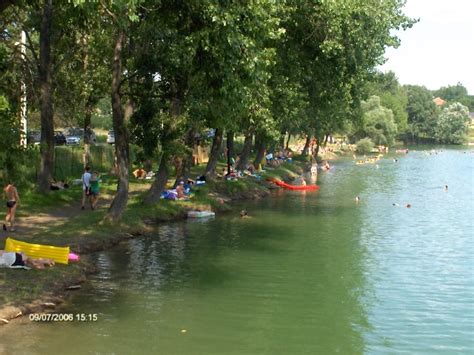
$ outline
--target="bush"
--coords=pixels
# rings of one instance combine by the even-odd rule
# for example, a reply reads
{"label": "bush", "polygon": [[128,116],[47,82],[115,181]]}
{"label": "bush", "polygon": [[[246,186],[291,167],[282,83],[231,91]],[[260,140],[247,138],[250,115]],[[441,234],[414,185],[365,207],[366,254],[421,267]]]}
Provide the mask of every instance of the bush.
{"label": "bush", "polygon": [[468,132],[469,112],[467,107],[457,102],[444,109],[439,118],[437,123],[435,136],[441,143],[456,144],[462,144],[467,138]]}
{"label": "bush", "polygon": [[374,144],[370,138],[363,138],[357,142],[356,147],[357,152],[363,154],[370,153],[373,149],[374,148]]}

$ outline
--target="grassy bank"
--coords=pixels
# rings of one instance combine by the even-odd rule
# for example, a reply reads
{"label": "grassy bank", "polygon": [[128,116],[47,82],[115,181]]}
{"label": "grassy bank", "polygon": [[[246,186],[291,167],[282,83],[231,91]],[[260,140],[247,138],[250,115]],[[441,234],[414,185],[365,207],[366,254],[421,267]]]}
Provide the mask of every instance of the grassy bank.
{"label": "grassy bank", "polygon": [[[113,178],[105,176],[103,180],[101,197],[105,202],[102,207],[94,211],[88,210],[80,211],[80,201],[82,194],[81,186],[73,186],[67,190],[53,191],[45,197],[32,191],[20,191],[22,202],[18,212],[20,227],[16,233],[4,233],[0,238],[0,249],[8,236],[28,242],[61,246],[69,245],[72,250],[81,254],[81,262],[77,264],[60,265],[44,270],[34,270],[0,269],[0,319],[10,319],[20,311],[26,313],[42,309],[45,301],[60,302],[62,296],[66,294],[67,287],[83,281],[88,272],[94,271],[87,254],[94,251],[106,250],[125,239],[153,232],[155,226],[161,222],[185,219],[187,211],[196,209],[203,210],[212,210],[218,213],[228,211],[232,200],[253,199],[264,197],[269,194],[269,185],[266,178],[276,178],[290,181],[303,171],[305,163],[296,161],[292,163],[283,163],[279,168],[266,168],[259,178],[247,176],[234,181],[219,179],[194,188],[192,198],[188,201],[172,201],[163,199],[152,205],[145,205],[141,202],[150,185],[149,181],[132,180],[130,184],[130,196],[127,209],[120,224],[111,224],[105,219],[108,205],[112,198],[116,183]],[[36,214],[42,226],[21,226],[22,221],[31,219],[34,224]],[[194,168],[193,175],[197,175],[202,172],[203,166]],[[44,214],[47,221],[41,219]]]}

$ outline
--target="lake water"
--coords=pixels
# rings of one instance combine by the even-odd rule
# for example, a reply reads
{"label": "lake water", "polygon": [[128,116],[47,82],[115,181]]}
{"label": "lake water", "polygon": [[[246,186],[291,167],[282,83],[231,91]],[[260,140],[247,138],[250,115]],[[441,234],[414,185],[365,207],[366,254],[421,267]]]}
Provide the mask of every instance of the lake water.
{"label": "lake water", "polygon": [[[111,251],[93,255],[100,270],[59,312],[90,315],[97,314],[98,321],[91,322],[35,323],[27,319],[0,329],[0,352],[16,354],[382,354],[435,354],[474,353],[474,276],[473,209],[474,155],[472,151],[446,150],[431,156],[428,151],[413,151],[394,162],[392,158],[384,158],[376,165],[356,165],[351,161],[338,161],[332,170],[319,176],[320,192],[278,192],[270,198],[237,206],[234,212],[208,220],[183,222],[164,225],[158,228],[155,236],[128,241]],[[242,220],[237,217],[239,208],[246,208],[253,218]]]}

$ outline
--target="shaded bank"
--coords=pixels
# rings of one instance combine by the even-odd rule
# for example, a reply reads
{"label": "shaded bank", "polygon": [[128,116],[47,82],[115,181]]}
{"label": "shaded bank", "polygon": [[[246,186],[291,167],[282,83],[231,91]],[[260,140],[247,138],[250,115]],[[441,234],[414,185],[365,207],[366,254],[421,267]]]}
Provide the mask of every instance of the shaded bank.
{"label": "shaded bank", "polygon": [[[265,179],[265,176],[277,176],[288,181],[303,171],[304,165],[296,162],[296,164],[287,164],[277,169],[268,170],[262,178],[246,177],[233,181],[217,180],[211,181],[194,192],[194,197],[189,201],[175,201],[161,200],[153,206],[144,206],[141,202],[143,192],[131,196],[128,208],[124,215],[122,224],[114,225],[105,221],[106,205],[96,211],[78,214],[74,205],[51,211],[51,220],[58,218],[57,214],[65,214],[63,223],[52,225],[31,233],[12,237],[22,240],[37,243],[55,245],[69,245],[71,249],[81,255],[80,264],[58,265],[48,270],[31,270],[27,271],[7,269],[0,269],[0,288],[2,296],[0,302],[0,324],[5,324],[15,317],[56,307],[66,299],[71,291],[68,288],[77,286],[86,280],[88,274],[95,272],[95,265],[90,262],[87,254],[110,249],[125,240],[152,233],[155,227],[161,223],[186,219],[187,211],[195,209],[216,211],[222,213],[229,211],[232,201],[258,199],[268,196],[272,187]],[[104,196],[105,202],[111,199]],[[7,234],[1,237],[5,239]]]}

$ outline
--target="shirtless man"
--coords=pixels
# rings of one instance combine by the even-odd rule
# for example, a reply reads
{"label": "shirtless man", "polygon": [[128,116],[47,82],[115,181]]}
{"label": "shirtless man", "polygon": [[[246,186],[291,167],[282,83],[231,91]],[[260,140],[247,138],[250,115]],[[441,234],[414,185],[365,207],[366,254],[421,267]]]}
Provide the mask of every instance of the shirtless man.
{"label": "shirtless man", "polygon": [[178,185],[176,186],[177,198],[180,199],[189,199],[189,197],[185,195],[184,181],[180,181]]}
{"label": "shirtless man", "polygon": [[10,222],[10,231],[15,231],[14,227],[16,208],[20,205],[20,200],[18,192],[15,186],[10,182],[4,189],[4,193],[6,197],[6,204],[8,211],[5,219],[5,223],[3,225],[3,230],[6,231],[7,229],[7,223]]}

